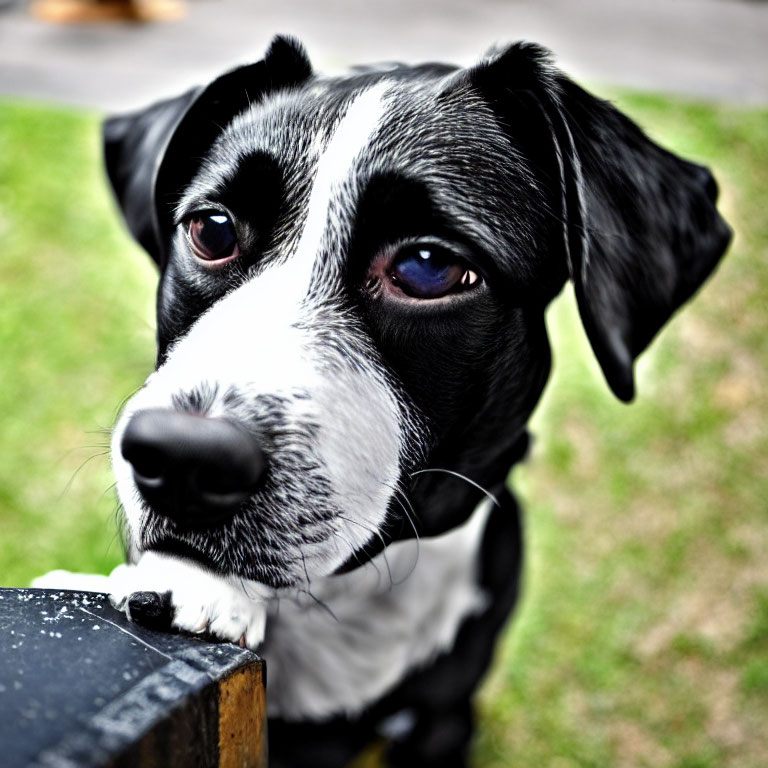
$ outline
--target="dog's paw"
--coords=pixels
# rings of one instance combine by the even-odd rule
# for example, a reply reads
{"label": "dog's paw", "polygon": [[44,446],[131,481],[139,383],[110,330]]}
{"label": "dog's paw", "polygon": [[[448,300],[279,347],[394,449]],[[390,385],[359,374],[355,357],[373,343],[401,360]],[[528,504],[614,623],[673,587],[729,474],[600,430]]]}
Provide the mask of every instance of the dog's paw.
{"label": "dog's paw", "polygon": [[262,586],[217,575],[196,564],[164,554],[149,552],[144,554],[136,565],[123,565],[115,569],[109,577],[110,600],[116,608],[125,612],[128,618],[151,628],[165,630],[173,628],[197,634],[205,633],[254,649],[262,643],[266,621],[266,601],[270,593]]}
{"label": "dog's paw", "polygon": [[170,592],[159,593],[152,591],[132,592],[127,598],[124,606],[124,610],[129,619],[151,629],[162,631],[169,631],[173,628],[174,608]]}

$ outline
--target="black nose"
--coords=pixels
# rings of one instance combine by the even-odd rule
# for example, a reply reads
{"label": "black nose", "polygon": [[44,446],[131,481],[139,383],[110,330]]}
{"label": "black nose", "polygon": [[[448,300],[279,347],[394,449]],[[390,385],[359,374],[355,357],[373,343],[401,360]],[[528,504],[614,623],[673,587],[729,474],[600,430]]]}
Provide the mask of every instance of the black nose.
{"label": "black nose", "polygon": [[124,458],[132,465],[135,483],[142,496],[157,513],[171,518],[181,525],[192,528],[219,522],[234,514],[243,502],[251,496],[264,470],[264,457],[255,437],[231,421],[163,409],[148,409],[137,412],[130,420],[123,435],[121,449]]}

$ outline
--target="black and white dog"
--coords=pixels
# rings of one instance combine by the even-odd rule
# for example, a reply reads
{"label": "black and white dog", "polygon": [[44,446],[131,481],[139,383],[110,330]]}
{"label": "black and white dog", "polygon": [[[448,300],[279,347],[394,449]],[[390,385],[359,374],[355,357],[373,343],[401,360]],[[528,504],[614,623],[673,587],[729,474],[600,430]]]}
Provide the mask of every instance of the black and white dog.
{"label": "black and white dog", "polygon": [[114,432],[112,458],[126,519],[130,563],[105,578],[70,582],[59,572],[38,583],[104,589],[136,619],[204,632],[260,650],[268,663],[271,765],[278,766],[343,766],[379,732],[390,736],[390,765],[466,766],[472,727],[472,698],[517,595],[522,552],[518,507],[504,484],[510,469],[527,452],[526,424],[551,370],[544,311],[570,278],[589,341],[613,392],[624,401],[634,397],[633,363],[665,322],[711,273],[729,243],[730,231],[716,210],[717,187],[709,171],[660,149],[614,107],[588,94],[551,65],[546,51],[525,42],[492,53],[470,70],[439,64],[361,69],[341,78],[316,75],[300,44],[277,37],[263,60],[144,111],[106,121],[107,169],[129,229],[159,265],[157,369],[128,403]]}

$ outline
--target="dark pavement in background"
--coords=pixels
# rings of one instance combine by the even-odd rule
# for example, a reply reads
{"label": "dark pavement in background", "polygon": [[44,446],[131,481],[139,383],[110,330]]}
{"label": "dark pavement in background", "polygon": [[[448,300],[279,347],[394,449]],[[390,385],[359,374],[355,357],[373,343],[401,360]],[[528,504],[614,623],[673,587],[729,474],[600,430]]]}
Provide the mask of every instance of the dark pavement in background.
{"label": "dark pavement in background", "polygon": [[757,0],[635,0],[387,0],[383,2],[335,0],[186,0],[187,14],[179,21],[144,24],[55,25],[34,19],[24,1],[0,0],[0,93],[112,110],[128,109],[209,79],[230,66],[260,58],[274,33],[294,34],[304,41],[318,70],[338,70],[353,62],[443,60],[471,64],[491,45],[526,38],[552,47],[561,68],[590,85],[616,84],[746,104],[768,104],[768,3]]}

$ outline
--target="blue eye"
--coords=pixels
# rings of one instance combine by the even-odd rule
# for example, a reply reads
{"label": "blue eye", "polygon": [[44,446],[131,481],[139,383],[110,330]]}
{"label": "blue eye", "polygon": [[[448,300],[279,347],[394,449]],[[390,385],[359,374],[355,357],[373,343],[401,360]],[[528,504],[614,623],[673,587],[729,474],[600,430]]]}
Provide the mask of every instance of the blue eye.
{"label": "blue eye", "polygon": [[192,249],[199,258],[206,261],[219,261],[228,260],[237,256],[239,252],[237,238],[234,228],[228,216],[217,212],[195,214],[187,223],[187,236]]}
{"label": "blue eye", "polygon": [[433,245],[418,244],[403,248],[398,254],[390,270],[391,281],[408,295],[417,298],[430,299],[439,298],[449,293],[466,288],[476,283],[479,279],[478,275],[467,267],[457,256],[444,248]]}

